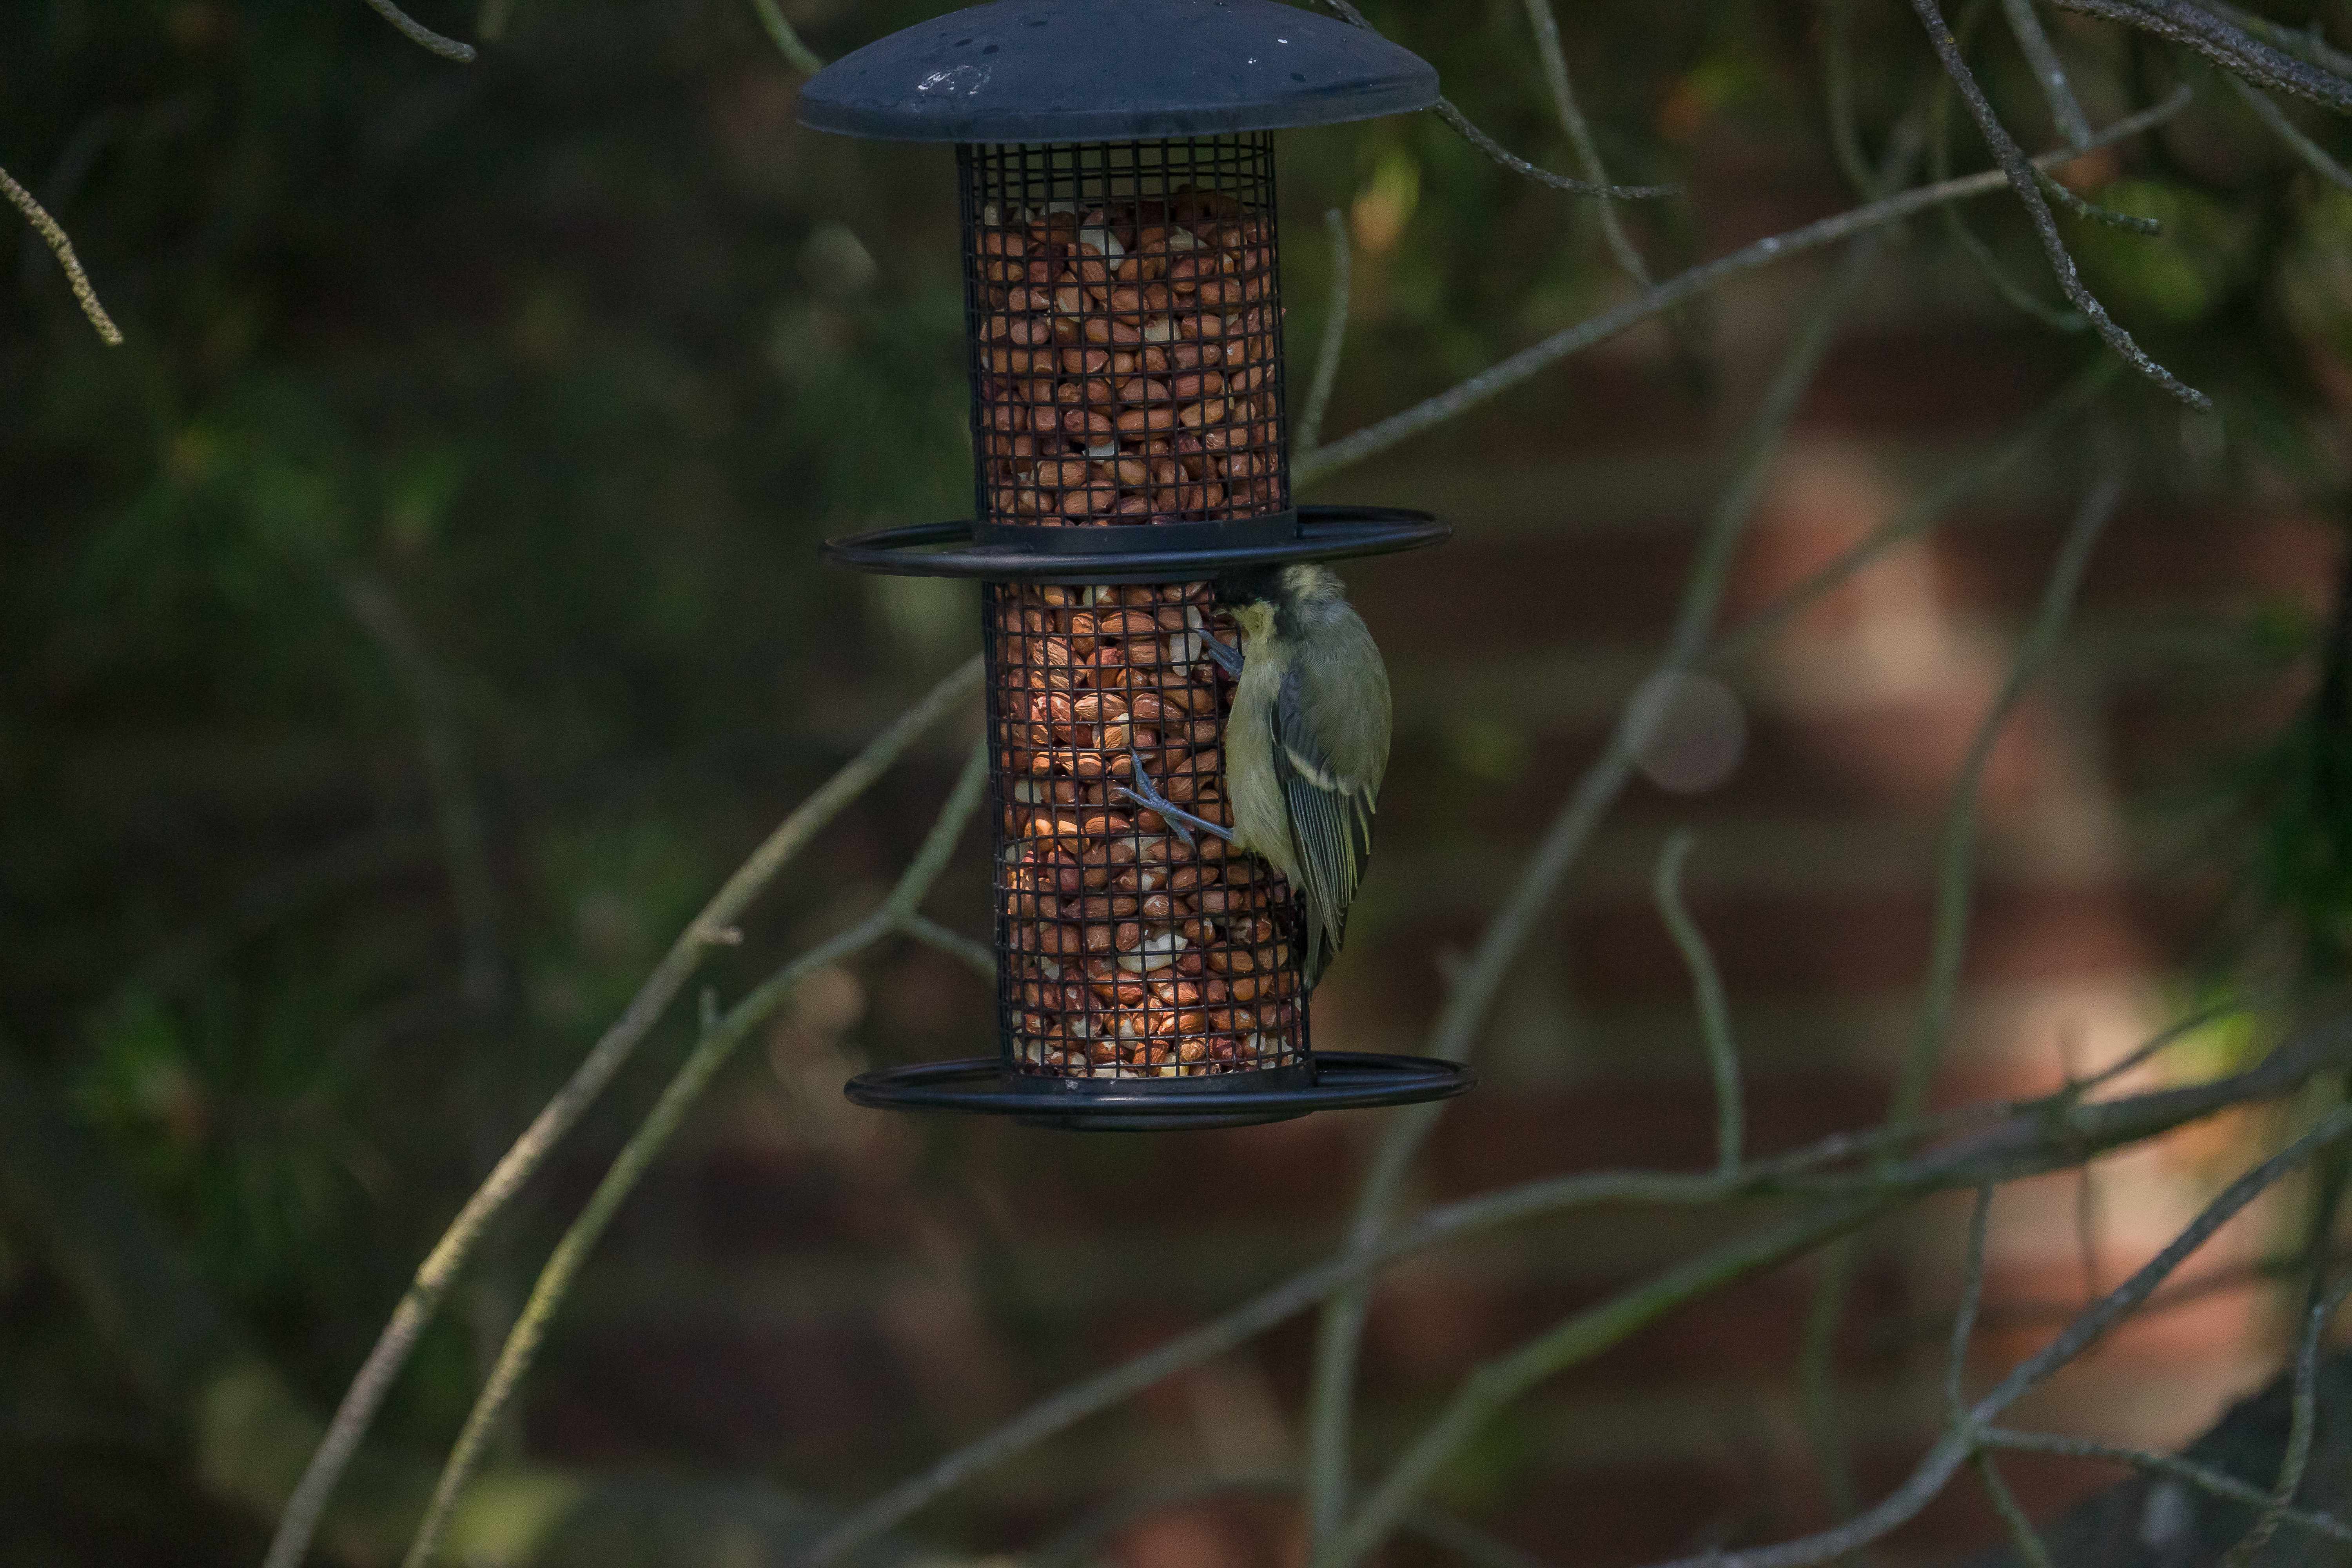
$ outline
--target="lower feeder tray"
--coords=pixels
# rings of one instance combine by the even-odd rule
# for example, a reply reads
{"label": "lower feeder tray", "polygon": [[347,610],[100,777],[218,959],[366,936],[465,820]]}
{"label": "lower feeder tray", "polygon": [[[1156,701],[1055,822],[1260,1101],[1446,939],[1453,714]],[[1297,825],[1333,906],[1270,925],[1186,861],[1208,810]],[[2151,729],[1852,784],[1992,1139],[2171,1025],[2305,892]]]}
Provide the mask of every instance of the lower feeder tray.
{"label": "lower feeder tray", "polygon": [[1072,1131],[1205,1130],[1286,1121],[1320,1110],[1374,1108],[1454,1097],[1472,1087],[1475,1077],[1467,1067],[1433,1058],[1322,1050],[1302,1066],[1219,1077],[1163,1079],[1088,1079],[1009,1072],[997,1056],[916,1065],[860,1074],[845,1087],[849,1100],[870,1108],[1009,1114],[1024,1124]]}

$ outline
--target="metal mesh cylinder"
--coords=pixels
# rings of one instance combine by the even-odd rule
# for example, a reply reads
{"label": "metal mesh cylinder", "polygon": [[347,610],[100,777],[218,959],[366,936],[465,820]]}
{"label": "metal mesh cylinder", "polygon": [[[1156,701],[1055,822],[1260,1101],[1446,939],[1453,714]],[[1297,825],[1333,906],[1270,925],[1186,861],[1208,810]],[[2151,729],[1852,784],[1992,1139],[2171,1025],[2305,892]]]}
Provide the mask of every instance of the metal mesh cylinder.
{"label": "metal mesh cylinder", "polygon": [[[1205,651],[1215,620],[1210,583],[1146,584],[990,584],[984,611],[995,799],[996,931],[1004,1063],[1013,1073],[1076,1078],[1197,1078],[1305,1068],[1308,1047],[1298,903],[1277,872],[1202,832],[1188,846],[1159,816],[1118,794],[1139,768],[1173,805],[1229,826],[1222,759],[1232,688]],[[1134,525],[1140,544],[1153,524],[1217,522],[1271,516],[1289,510],[1270,133],[1185,141],[961,148],[978,519],[999,528]]]}
{"label": "metal mesh cylinder", "polygon": [[1289,510],[1271,132],[1170,142],[960,147],[979,517],[984,523],[1044,525],[1222,521],[1266,516]]}
{"label": "metal mesh cylinder", "polygon": [[1195,829],[1190,847],[1154,813],[1115,793],[1139,766],[1171,805],[1227,826],[1221,746],[1231,689],[1204,653],[1209,584],[1088,587],[999,584],[988,587],[990,721],[996,764],[997,942],[1007,1065],[1015,1071],[1083,1077],[1191,1077],[1303,1065],[1308,1043],[1299,967],[1300,913],[1286,882],[1265,863]]}

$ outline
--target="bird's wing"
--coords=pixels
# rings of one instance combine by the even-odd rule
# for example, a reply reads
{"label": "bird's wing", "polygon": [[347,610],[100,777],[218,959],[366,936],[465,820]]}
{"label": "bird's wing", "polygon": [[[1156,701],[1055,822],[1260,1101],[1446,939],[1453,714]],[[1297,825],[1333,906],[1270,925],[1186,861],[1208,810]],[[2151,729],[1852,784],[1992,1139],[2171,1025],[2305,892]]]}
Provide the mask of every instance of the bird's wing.
{"label": "bird's wing", "polygon": [[1286,673],[1272,714],[1274,765],[1287,804],[1293,854],[1300,870],[1309,920],[1309,975],[1319,974],[1322,943],[1336,952],[1343,939],[1347,914],[1362,878],[1370,854],[1376,781],[1344,777],[1314,741],[1302,715],[1299,673],[1294,668]]}

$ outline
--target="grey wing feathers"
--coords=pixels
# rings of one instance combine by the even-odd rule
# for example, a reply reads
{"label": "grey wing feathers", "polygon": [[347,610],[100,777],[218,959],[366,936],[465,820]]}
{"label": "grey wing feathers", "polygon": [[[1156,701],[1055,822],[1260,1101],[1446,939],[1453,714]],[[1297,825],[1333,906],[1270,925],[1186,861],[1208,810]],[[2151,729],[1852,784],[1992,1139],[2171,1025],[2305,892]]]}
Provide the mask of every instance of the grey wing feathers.
{"label": "grey wing feathers", "polygon": [[1294,858],[1300,869],[1307,924],[1304,979],[1311,989],[1343,941],[1348,911],[1360,883],[1370,853],[1377,778],[1347,778],[1314,742],[1303,714],[1299,675],[1296,668],[1286,675],[1272,715],[1274,763],[1287,805]]}

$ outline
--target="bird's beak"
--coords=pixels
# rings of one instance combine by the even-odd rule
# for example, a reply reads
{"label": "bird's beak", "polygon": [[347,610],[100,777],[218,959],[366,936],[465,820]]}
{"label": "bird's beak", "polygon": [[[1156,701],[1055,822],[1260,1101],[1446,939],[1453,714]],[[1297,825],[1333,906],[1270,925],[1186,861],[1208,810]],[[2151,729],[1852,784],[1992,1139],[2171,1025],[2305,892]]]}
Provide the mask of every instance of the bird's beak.
{"label": "bird's beak", "polygon": [[1207,653],[1229,679],[1239,679],[1244,668],[1244,658],[1241,651],[1221,640],[1213,633],[1203,632]]}

